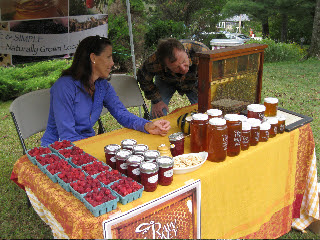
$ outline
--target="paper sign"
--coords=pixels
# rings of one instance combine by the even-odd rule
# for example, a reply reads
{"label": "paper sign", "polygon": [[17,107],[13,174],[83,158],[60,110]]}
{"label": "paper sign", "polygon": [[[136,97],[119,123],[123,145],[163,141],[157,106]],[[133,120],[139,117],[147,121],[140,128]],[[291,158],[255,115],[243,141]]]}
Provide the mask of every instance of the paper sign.
{"label": "paper sign", "polygon": [[197,180],[167,194],[116,216],[103,222],[104,239],[108,239],[112,238],[117,239],[201,239],[201,181]]}

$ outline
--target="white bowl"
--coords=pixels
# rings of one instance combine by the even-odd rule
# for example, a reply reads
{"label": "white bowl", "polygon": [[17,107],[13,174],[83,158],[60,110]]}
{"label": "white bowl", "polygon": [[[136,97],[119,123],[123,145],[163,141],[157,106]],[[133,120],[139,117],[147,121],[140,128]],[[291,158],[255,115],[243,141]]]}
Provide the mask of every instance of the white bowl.
{"label": "white bowl", "polygon": [[207,152],[201,152],[199,153],[192,153],[179,155],[179,156],[183,156],[196,155],[200,156],[203,160],[202,162],[196,165],[188,167],[180,168],[173,168],[173,173],[176,174],[183,174],[191,172],[196,170],[201,167],[203,163],[207,160],[208,154]]}

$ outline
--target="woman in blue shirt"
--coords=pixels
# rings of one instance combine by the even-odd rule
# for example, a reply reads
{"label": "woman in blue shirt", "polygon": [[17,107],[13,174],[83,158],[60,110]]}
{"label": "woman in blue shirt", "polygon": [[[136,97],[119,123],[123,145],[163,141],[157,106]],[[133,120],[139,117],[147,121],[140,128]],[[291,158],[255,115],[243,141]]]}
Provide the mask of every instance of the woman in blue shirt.
{"label": "woman in blue shirt", "polygon": [[90,137],[95,135],[93,127],[97,121],[101,113],[103,106],[106,107],[116,120],[125,127],[152,134],[156,134],[165,136],[170,128],[170,122],[163,120],[158,120],[151,122],[135,115],[129,112],[120,101],[115,91],[107,79],[114,64],[112,57],[112,45],[109,39],[98,36],[91,36],[82,40],[77,47],[71,67],[63,71],[61,76],[50,89],[50,108],[47,128],[41,140],[41,145],[46,146],[60,139],[66,140],[75,141]]}

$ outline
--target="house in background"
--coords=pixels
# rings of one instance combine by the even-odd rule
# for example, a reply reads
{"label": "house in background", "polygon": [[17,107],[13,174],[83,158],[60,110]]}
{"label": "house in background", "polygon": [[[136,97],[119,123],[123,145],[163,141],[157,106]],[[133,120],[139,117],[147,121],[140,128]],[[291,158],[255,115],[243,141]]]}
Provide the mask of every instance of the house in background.
{"label": "house in background", "polygon": [[240,14],[227,19],[223,20],[218,23],[217,28],[218,30],[223,31],[232,32],[234,28],[236,28],[236,32],[239,33],[241,33],[241,28],[245,27],[244,26],[244,23],[250,21],[249,17],[245,14]]}

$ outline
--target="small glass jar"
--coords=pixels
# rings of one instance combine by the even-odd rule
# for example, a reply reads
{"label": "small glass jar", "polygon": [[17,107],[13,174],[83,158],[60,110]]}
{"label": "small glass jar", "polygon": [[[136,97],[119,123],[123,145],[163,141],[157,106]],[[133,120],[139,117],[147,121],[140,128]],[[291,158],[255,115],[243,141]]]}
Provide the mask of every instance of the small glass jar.
{"label": "small glass jar", "polygon": [[275,117],[277,115],[278,105],[278,100],[277,98],[267,97],[265,98],[264,99],[264,106],[266,107],[265,116],[268,117]]}
{"label": "small glass jar", "polygon": [[224,118],[225,118],[227,126],[228,132],[228,138],[227,155],[231,157],[239,155],[241,150],[241,137],[242,127],[242,123],[239,118],[239,115],[235,114],[226,114]]}
{"label": "small glass jar", "polygon": [[261,124],[260,127],[260,136],[259,141],[262,142],[267,142],[269,138],[269,133],[271,126],[269,123],[265,122]]}
{"label": "small glass jar", "polygon": [[239,120],[243,123],[244,122],[248,119],[246,116],[242,115],[238,115]]}
{"label": "small glass jar", "polygon": [[251,129],[251,125],[247,122],[242,122],[242,126],[241,143],[241,150],[248,150],[250,145]]}
{"label": "small glass jar", "polygon": [[226,120],[221,118],[213,118],[209,120],[209,122],[207,131],[208,151],[208,160],[214,162],[219,162],[224,161],[227,155],[228,133],[226,122]]}
{"label": "small glass jar", "polygon": [[214,118],[222,118],[223,116],[223,114],[221,110],[217,109],[209,109],[208,108],[207,113],[209,119]]}
{"label": "small glass jar", "polygon": [[139,155],[130,155],[126,161],[127,165],[127,176],[132,178],[134,180],[140,183],[140,165],[144,158],[143,156]]}
{"label": "small glass jar", "polygon": [[122,149],[132,150],[134,145],[138,144],[137,143],[137,141],[133,139],[126,139],[121,141],[121,145]]}
{"label": "small glass jar", "polygon": [[184,144],[185,138],[183,133],[181,132],[176,132],[178,133],[174,133],[168,136],[170,144],[170,150],[173,157],[183,154],[184,154]]}
{"label": "small glass jar", "polygon": [[155,191],[157,189],[158,181],[158,172],[159,168],[157,163],[153,162],[142,162],[140,165],[140,171],[141,183],[144,187],[144,191],[151,192]]}
{"label": "small glass jar", "polygon": [[263,120],[265,113],[266,107],[264,105],[258,104],[251,104],[247,106],[248,114],[247,112],[247,117],[250,118],[255,118],[260,120],[261,121]]}
{"label": "small glass jar", "polygon": [[282,133],[280,134],[284,133],[285,129],[285,123],[286,119],[284,115],[279,115],[278,118],[278,133]]}
{"label": "small glass jar", "polygon": [[156,159],[160,156],[160,152],[156,150],[147,150],[146,152],[145,150],[143,157],[144,155],[144,161],[149,162],[156,162]]}
{"label": "small glass jar", "polygon": [[142,144],[136,144],[138,145],[133,145],[132,152],[132,154],[137,155],[143,155],[145,151],[149,149],[150,148],[146,145]]}
{"label": "small glass jar", "polygon": [[269,119],[268,117],[266,122],[270,124],[271,126],[269,133],[269,137],[272,138],[276,136],[277,135],[278,123],[278,118],[274,117],[270,117]]}
{"label": "small glass jar", "polygon": [[117,151],[115,155],[116,161],[116,170],[117,170],[121,173],[126,175],[127,173],[127,163],[126,161],[132,154],[131,150],[123,149],[118,151]]}
{"label": "small glass jar", "polygon": [[109,144],[104,147],[105,156],[106,160],[106,162],[112,169],[116,169],[116,162],[115,155],[117,151],[121,149],[121,146],[117,144]]}
{"label": "small glass jar", "polygon": [[190,145],[191,151],[192,153],[196,153],[204,151],[207,151],[207,132],[208,116],[207,114],[197,113],[192,116],[192,119],[190,129],[191,136],[190,139]]}
{"label": "small glass jar", "polygon": [[260,135],[260,129],[261,121],[258,119],[252,118],[248,118],[247,121],[251,126],[251,131],[250,142],[250,146],[255,146],[259,143]]}
{"label": "small glass jar", "polygon": [[159,177],[158,182],[160,185],[167,186],[171,184],[173,180],[173,170],[174,162],[173,158],[166,156],[159,156],[161,157],[157,158],[157,162],[159,167],[158,176]]}

